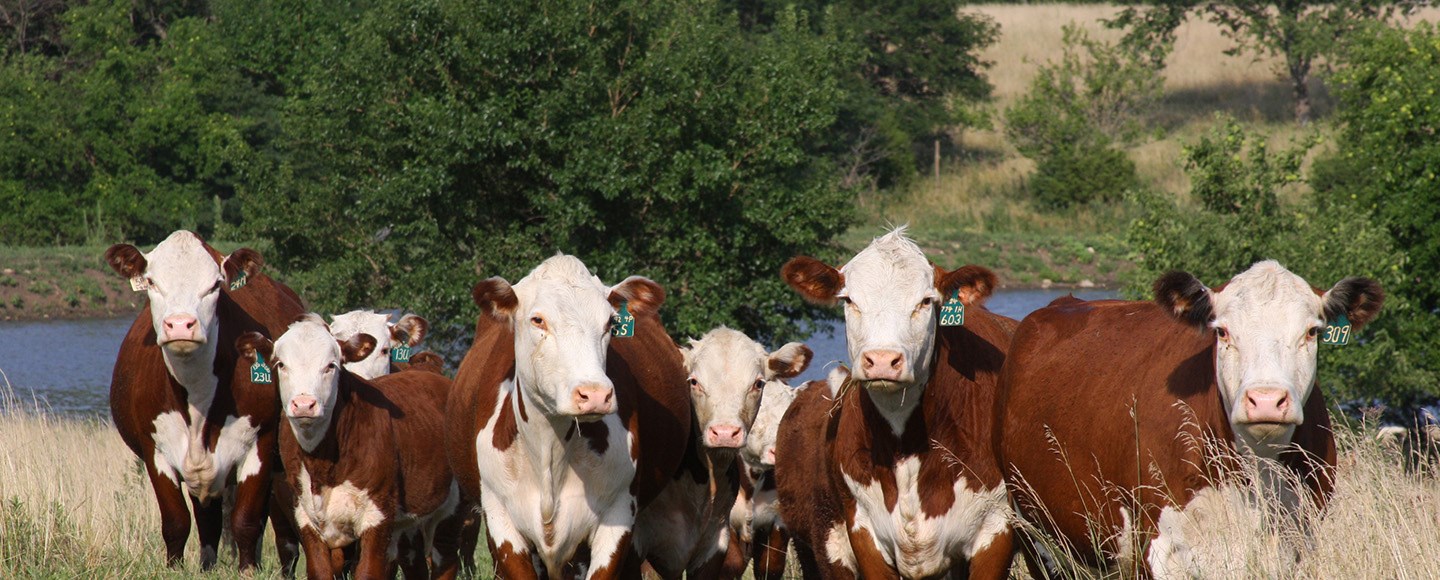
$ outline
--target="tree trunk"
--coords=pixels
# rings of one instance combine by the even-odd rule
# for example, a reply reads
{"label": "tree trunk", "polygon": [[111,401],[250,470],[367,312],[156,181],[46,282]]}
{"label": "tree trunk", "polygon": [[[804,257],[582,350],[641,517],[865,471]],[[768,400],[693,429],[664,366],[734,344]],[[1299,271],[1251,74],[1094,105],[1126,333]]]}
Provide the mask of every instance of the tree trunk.
{"label": "tree trunk", "polygon": [[1304,59],[1300,62],[1294,63],[1290,66],[1290,71],[1294,101],[1294,110],[1297,123],[1302,126],[1308,126],[1312,120],[1311,100],[1308,88],[1308,77],[1310,66],[1309,59]]}

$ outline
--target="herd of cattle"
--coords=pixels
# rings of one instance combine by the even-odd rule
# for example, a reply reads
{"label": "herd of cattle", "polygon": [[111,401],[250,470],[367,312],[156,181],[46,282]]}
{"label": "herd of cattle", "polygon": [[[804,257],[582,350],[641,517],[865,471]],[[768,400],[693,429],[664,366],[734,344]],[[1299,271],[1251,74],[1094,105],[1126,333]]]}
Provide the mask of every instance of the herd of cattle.
{"label": "herd of cattle", "polygon": [[262,257],[247,248],[223,256],[193,233],[178,230],[147,254],[122,243],[106,251],[106,261],[150,301],[120,346],[110,402],[117,431],[144,464],[159,505],[168,563],[180,564],[194,518],[203,569],[215,566],[223,530],[230,530],[241,570],[254,568],[267,520],[287,576],[304,550],[308,577],[452,577],[472,557],[483,525],[495,575],[502,578],[639,578],[646,567],[664,578],[737,578],[751,565],[756,578],[781,578],[791,547],[805,578],[1004,578],[1017,551],[1036,577],[1056,573],[1057,548],[1090,565],[1127,565],[1157,577],[1188,577],[1234,566],[1206,528],[1208,512],[1233,508],[1239,470],[1224,452],[1257,457],[1275,494],[1241,495],[1241,501],[1325,502],[1331,493],[1336,457],[1323,393],[1314,383],[1317,345],[1358,329],[1379,314],[1384,294],[1372,280],[1351,277],[1320,291],[1274,262],[1261,262],[1216,288],[1178,271],[1155,281],[1153,302],[1059,300],[1018,322],[984,309],[997,277],[979,265],[944,271],[898,230],[879,237],[840,269],[809,257],[793,258],[780,274],[806,301],[843,307],[849,360],[820,381],[789,385],[811,362],[811,350],[795,342],[770,352],[740,332],[721,327],[679,347],[657,316],[666,296],[660,284],[638,275],[608,287],[572,255],[552,256],[515,284],[498,277],[477,282],[471,295],[480,309],[473,342],[452,381],[432,353],[410,354],[429,329],[424,319],[359,311],[322,320],[292,290],[262,273]]}

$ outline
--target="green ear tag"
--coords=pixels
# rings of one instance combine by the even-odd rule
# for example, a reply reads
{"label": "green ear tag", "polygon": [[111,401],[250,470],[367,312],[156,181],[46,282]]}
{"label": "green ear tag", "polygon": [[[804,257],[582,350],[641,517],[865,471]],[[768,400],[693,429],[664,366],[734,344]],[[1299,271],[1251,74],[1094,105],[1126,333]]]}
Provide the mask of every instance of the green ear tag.
{"label": "green ear tag", "polygon": [[251,379],[251,383],[262,384],[273,384],[273,376],[271,370],[265,363],[262,355],[257,350],[256,355],[256,362],[250,367]]}
{"label": "green ear tag", "polygon": [[1322,330],[1321,344],[1327,345],[1342,346],[1348,345],[1351,337],[1352,327],[1351,323],[1343,312],[1334,321],[1329,321],[1326,327]]}
{"label": "green ear tag", "polygon": [[939,324],[941,326],[963,326],[965,317],[965,307],[959,298],[958,288],[949,299],[942,305]]}
{"label": "green ear tag", "polygon": [[621,301],[616,313],[612,318],[611,335],[615,337],[627,338],[634,336],[635,326],[635,318],[628,310],[628,302]]}
{"label": "green ear tag", "polygon": [[401,363],[406,363],[410,360],[412,351],[411,347],[403,344],[392,347],[390,357],[392,362]]}
{"label": "green ear tag", "polygon": [[238,277],[230,283],[229,288],[232,292],[241,289],[246,285],[248,276],[245,271],[241,270]]}

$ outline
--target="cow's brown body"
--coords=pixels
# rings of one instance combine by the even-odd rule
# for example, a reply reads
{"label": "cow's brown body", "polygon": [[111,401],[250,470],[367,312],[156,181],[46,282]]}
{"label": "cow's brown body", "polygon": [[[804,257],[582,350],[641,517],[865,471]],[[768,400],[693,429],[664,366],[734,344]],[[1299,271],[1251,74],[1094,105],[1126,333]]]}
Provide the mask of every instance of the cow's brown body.
{"label": "cow's brown body", "polygon": [[[1214,334],[1178,322],[1153,302],[1095,301],[1062,298],[1027,317],[1017,330],[1003,376],[996,448],[1021,516],[1067,542],[1082,561],[1098,565],[1096,554],[1116,554],[1136,549],[1119,532],[1128,522],[1141,537],[1154,537],[1157,520],[1166,506],[1183,507],[1201,491],[1226,478],[1227,461],[1217,459],[1215,450],[1223,457],[1235,436],[1216,385]],[[1313,498],[1323,503],[1330,494],[1336,455],[1323,393],[1317,387],[1304,403],[1305,422],[1296,429],[1293,442],[1299,449],[1281,454],[1281,461],[1308,484]],[[1095,538],[1106,539],[1106,545],[1095,545]]]}
{"label": "cow's brown body", "polygon": [[[226,486],[235,486],[235,502],[230,523],[238,549],[240,568],[250,568],[257,563],[256,545],[264,528],[271,486],[271,470],[278,468],[275,446],[280,407],[273,391],[232,388],[236,376],[248,373],[248,368],[237,368],[234,344],[240,334],[252,331],[273,337],[283,332],[290,321],[304,311],[294,291],[262,274],[249,276],[246,286],[234,291],[224,290],[217,305],[218,336],[209,338],[218,344],[213,370],[218,383],[214,398],[205,414],[202,438],[211,454],[226,423],[244,418],[257,428],[259,474],[236,482],[237,468],[228,469]],[[186,390],[167,370],[147,306],[137,317],[121,345],[112,377],[110,400],[113,421],[123,441],[144,463],[159,506],[168,563],[179,563],[190,531],[190,517],[182,486],[199,483],[182,479],[178,485],[170,480],[156,464],[157,417],[175,413],[192,429]],[[202,562],[211,561],[224,525],[220,498],[207,496],[203,500],[190,494],[202,549]],[[292,567],[297,554],[295,542],[284,522],[274,519],[282,563]]]}
{"label": "cow's brown body", "polygon": [[[811,382],[788,409],[777,442],[776,476],[782,519],[800,544],[797,550],[807,577],[844,578],[897,578],[905,574],[878,552],[867,528],[856,526],[857,501],[846,481],[880,485],[888,511],[894,509],[898,496],[896,470],[901,461],[919,461],[918,487],[921,510],[928,517],[946,513],[956,504],[955,485],[963,477],[966,491],[982,494],[1001,486],[1001,472],[994,460],[991,445],[997,383],[1015,321],[976,308],[969,313],[963,327],[939,327],[934,371],[923,391],[921,402],[905,424],[902,436],[897,438],[862,385],[832,376],[831,383]],[[1005,577],[1012,554],[1009,531],[998,532],[967,564],[971,577]],[[839,530],[849,530],[848,539],[837,538]],[[965,561],[951,564],[963,570]]]}

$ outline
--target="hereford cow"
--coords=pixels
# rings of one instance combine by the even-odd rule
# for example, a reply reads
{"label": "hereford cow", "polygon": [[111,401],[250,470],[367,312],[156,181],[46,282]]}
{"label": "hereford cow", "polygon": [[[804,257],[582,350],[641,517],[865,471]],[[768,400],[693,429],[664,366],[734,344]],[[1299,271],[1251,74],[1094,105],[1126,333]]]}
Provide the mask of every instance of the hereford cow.
{"label": "hereford cow", "polygon": [[789,538],[789,533],[783,521],[779,516],[774,471],[776,456],[776,442],[781,419],[803,386],[792,388],[783,381],[771,380],[764,387],[759,408],[741,453],[744,467],[741,474],[741,491],[730,514],[732,542],[738,542],[741,550],[732,549],[731,554],[739,560],[733,564],[727,563],[727,569],[743,570],[747,561],[753,560],[753,576],[758,579],[779,580],[784,577]]}
{"label": "hereford cow", "polygon": [[646,278],[634,277],[608,288],[574,256],[558,255],[545,261],[513,286],[499,277],[478,282],[472,295],[481,310],[474,342],[461,365],[449,405],[446,448],[466,496],[481,503],[497,575],[502,578],[564,578],[581,572],[586,579],[620,577],[622,564],[633,567],[626,574],[638,575],[638,562],[627,558],[635,514],[653,500],[678,469],[690,434],[691,412],[682,357],[656,316],[665,296],[661,287]]}
{"label": "hereford cow", "polygon": [[[344,314],[333,316],[330,327],[336,339],[343,341],[362,333],[376,338],[377,346],[364,360],[345,364],[346,369],[366,379],[372,379],[409,366],[410,360],[409,350],[420,344],[428,332],[429,322],[416,314],[407,314],[396,323],[390,323],[388,315],[366,310],[355,310]],[[393,348],[403,348],[406,355],[399,361],[393,354]]]}
{"label": "hereford cow", "polygon": [[[176,231],[147,254],[128,244],[113,245],[104,255],[109,265],[147,295],[149,302],[123,339],[114,368],[110,399],[113,421],[123,441],[143,462],[159,506],[168,565],[179,565],[191,526],[185,498],[190,495],[200,542],[201,568],[213,567],[224,522],[221,497],[230,490],[235,497],[230,522],[241,570],[254,568],[270,495],[272,468],[276,467],[276,431],[279,405],[273,392],[232,389],[235,376],[249,373],[236,365],[235,338],[248,331],[275,336],[304,309],[293,291],[261,273],[262,259],[256,251],[242,248],[225,257],[190,231]],[[276,520],[276,537],[282,563],[288,570],[297,556],[296,545],[281,517]]]}
{"label": "hereford cow", "polygon": [[1015,322],[981,308],[997,282],[993,272],[969,265],[949,273],[930,263],[917,245],[896,231],[875,240],[839,270],[808,257],[795,257],[782,268],[783,278],[810,302],[827,305],[843,302],[851,370],[833,373],[823,397],[800,395],[785,418],[814,429],[778,440],[776,472],[782,517],[808,548],[801,557],[818,561],[801,563],[808,568],[817,565],[826,577],[927,578],[948,573],[967,574],[972,578],[1004,578],[1008,573],[1012,549],[1005,490],[990,446],[997,381]]}
{"label": "hereford cow", "polygon": [[[1094,565],[1109,559],[1162,578],[1247,574],[1225,558],[1232,531],[1206,529],[1207,517],[1236,504],[1230,473],[1236,451],[1279,462],[1262,462],[1261,470],[1288,469],[1307,485],[1310,499],[1323,505],[1330,493],[1336,456],[1324,395],[1315,385],[1317,337],[1344,314],[1356,330],[1378,315],[1384,294],[1374,281],[1349,277],[1323,293],[1273,261],[1264,261],[1213,290],[1185,272],[1171,272],[1154,283],[1155,302],[1059,300],[1027,317],[1016,333],[1003,377],[996,446],[1022,517],[1059,538],[1081,562]],[[1032,569],[1039,569],[1035,551],[1026,550]],[[1277,495],[1299,501],[1298,489]]]}
{"label": "hereford cow", "polygon": [[[306,554],[307,576],[313,580],[334,578],[331,552],[359,542],[356,578],[390,578],[398,561],[408,577],[454,578],[457,573],[460,493],[444,456],[432,448],[443,436],[444,408],[451,382],[439,373],[416,371],[388,374],[369,381],[343,368],[343,363],[363,360],[376,349],[376,340],[364,332],[338,342],[320,317],[311,314],[294,323],[273,343],[257,333],[242,334],[236,346],[246,360],[258,360],[257,353],[270,363],[285,418],[279,437],[281,454],[296,504],[291,507]],[[420,541],[401,545],[401,535],[414,532]],[[402,546],[410,548],[409,553],[397,553]]]}
{"label": "hereford cow", "polygon": [[[741,463],[736,460],[756,415],[766,383],[796,376],[807,368],[813,353],[802,343],[790,343],[771,353],[741,332],[723,327],[710,331],[682,351],[694,413],[695,435],[691,438],[682,468],[657,499],[637,515],[633,547],[664,578],[720,578],[731,540],[727,524],[739,487]],[[738,577],[743,567],[723,575]]]}

